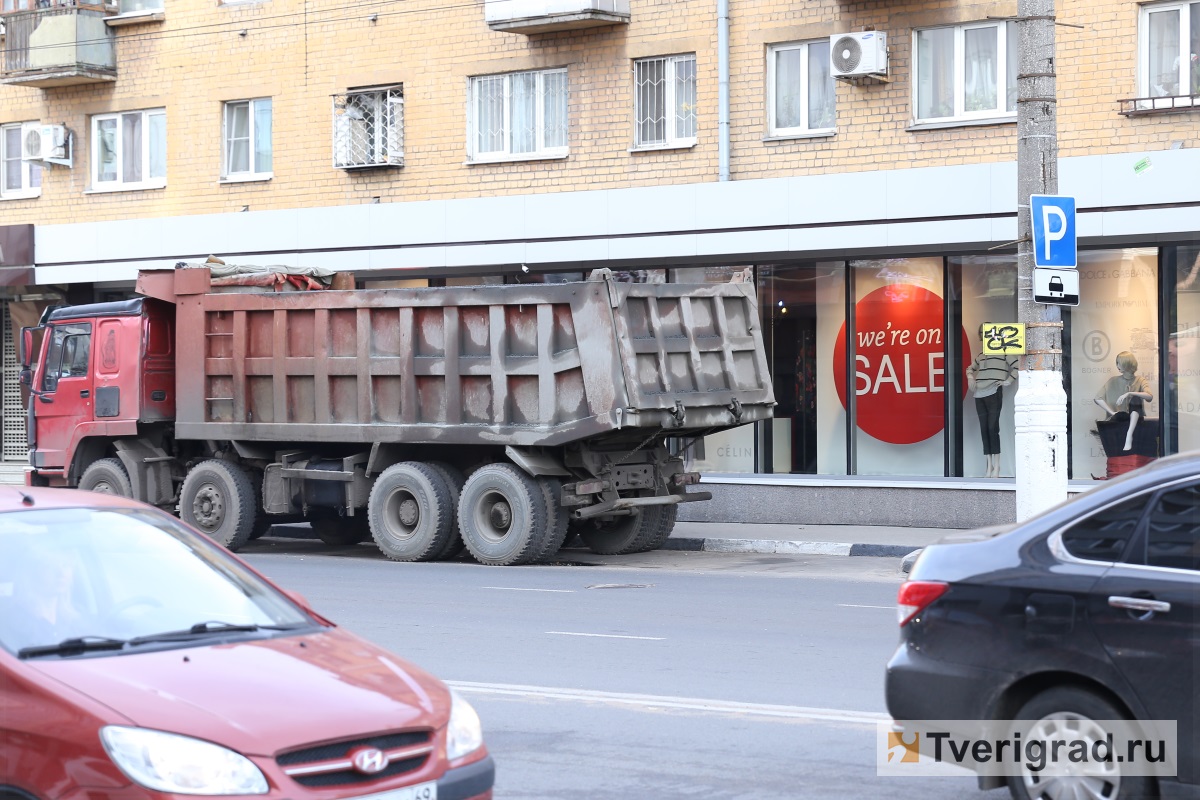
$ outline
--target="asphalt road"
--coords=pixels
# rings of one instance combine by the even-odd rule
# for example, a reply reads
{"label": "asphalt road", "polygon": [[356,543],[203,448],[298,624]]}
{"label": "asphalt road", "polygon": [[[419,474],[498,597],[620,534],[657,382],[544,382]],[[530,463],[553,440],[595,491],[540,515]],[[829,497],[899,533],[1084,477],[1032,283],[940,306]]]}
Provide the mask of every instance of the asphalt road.
{"label": "asphalt road", "polygon": [[496,800],[605,800],[609,798],[890,798],[900,794],[930,798],[985,797],[970,778],[881,778],[875,774],[877,723],[885,718],[882,671],[898,640],[894,601],[900,574],[897,559],[758,556],[663,551],[630,557],[598,557],[585,550],[564,551],[560,565],[489,569],[467,561],[405,565],[387,561],[370,545],[332,549],[313,541],[265,539],[247,545],[241,554],[272,579],[305,595],[320,613],[438,675],[458,688],[478,708],[498,767]]}

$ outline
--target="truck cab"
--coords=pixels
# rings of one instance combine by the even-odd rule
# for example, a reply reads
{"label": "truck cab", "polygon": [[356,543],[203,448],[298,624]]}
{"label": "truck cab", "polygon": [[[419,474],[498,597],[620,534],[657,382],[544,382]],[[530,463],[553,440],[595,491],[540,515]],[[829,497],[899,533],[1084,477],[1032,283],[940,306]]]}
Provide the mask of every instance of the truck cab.
{"label": "truck cab", "polygon": [[156,426],[175,419],[173,306],[146,298],[48,309],[37,327],[22,329],[21,348],[22,381],[31,393],[27,421],[32,470],[26,480],[33,485],[79,486],[84,475],[95,462],[107,459],[110,472],[119,466],[130,472],[115,444],[125,437],[143,437]]}

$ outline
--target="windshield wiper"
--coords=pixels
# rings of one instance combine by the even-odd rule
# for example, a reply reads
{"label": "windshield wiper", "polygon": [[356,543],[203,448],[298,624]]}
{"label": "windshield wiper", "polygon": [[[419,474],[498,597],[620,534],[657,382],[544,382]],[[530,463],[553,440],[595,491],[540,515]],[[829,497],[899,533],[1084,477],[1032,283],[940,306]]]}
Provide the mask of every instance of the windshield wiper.
{"label": "windshield wiper", "polygon": [[99,636],[86,636],[65,639],[57,644],[25,647],[17,651],[18,658],[24,659],[50,655],[76,655],[91,651],[110,650],[120,650],[130,643],[126,640]]}
{"label": "windshield wiper", "polygon": [[146,643],[178,641],[184,641],[208,636],[242,632],[253,632],[261,630],[289,630],[304,627],[304,623],[284,625],[236,624],[217,621],[207,621],[197,623],[186,629],[139,636],[129,640],[129,645],[138,645]]}

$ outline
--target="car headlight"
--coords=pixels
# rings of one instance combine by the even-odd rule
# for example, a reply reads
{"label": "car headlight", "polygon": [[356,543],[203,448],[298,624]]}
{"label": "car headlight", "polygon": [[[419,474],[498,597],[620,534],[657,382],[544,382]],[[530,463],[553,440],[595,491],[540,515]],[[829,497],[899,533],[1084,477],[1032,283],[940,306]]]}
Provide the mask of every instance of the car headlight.
{"label": "car headlight", "polygon": [[261,771],[247,758],[224,747],[186,736],[133,727],[107,726],[99,731],[102,742],[109,756],[126,775],[141,786],[161,792],[200,795],[243,795],[268,793],[268,785]]}
{"label": "car headlight", "polygon": [[454,760],[473,752],[482,746],[483,740],[481,723],[477,713],[470,704],[455,691],[451,690],[452,701],[450,718],[447,728],[447,759]]}

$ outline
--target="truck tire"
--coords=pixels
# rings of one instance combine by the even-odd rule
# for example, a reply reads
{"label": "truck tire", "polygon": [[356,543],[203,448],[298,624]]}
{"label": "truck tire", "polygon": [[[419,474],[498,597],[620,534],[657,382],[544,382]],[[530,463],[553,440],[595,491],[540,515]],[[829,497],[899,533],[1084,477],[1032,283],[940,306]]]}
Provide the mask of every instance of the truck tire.
{"label": "truck tire", "polygon": [[253,487],[245,471],[235,464],[217,459],[209,459],[198,464],[189,471],[180,490],[180,518],[232,551],[236,551],[248,541],[256,522],[257,512]]}
{"label": "truck tire", "polygon": [[310,522],[312,530],[323,543],[330,546],[343,546],[356,545],[371,538],[371,532],[366,515],[351,517],[333,517],[312,519]]}
{"label": "truck tire", "polygon": [[635,547],[646,540],[658,526],[660,507],[656,506],[638,508],[632,515],[616,517],[612,521],[602,522],[597,521],[593,526],[583,528],[580,533],[584,542],[592,552],[601,555],[621,555],[635,552]]}
{"label": "truck tire", "polygon": [[387,467],[377,478],[370,494],[367,516],[372,536],[380,549],[389,559],[406,562],[433,560],[443,551],[452,531],[451,519],[454,512],[451,502],[450,491],[440,473],[428,465],[417,462],[404,462]]}
{"label": "truck tire", "polygon": [[670,536],[677,520],[678,510],[678,505],[673,504],[657,507],[661,509],[658,523],[654,530],[650,531],[646,540],[638,544],[632,552],[636,553],[653,551],[660,548]]}
{"label": "truck tire", "polygon": [[531,478],[514,466],[502,462],[480,467],[468,479],[461,494],[458,512],[459,525],[465,545],[478,562],[485,565],[502,566],[530,563],[538,556],[547,533],[547,514],[543,492]]}
{"label": "truck tire", "polygon": [[567,536],[568,524],[568,511],[561,506],[562,483],[558,478],[542,476],[538,478],[537,482],[542,490],[547,510],[547,535],[535,562],[548,562],[556,556]]}
{"label": "truck tire", "polygon": [[457,521],[457,510],[459,500],[466,478],[460,469],[450,464],[443,462],[428,462],[428,465],[440,473],[446,483],[451,495],[451,507],[452,531],[444,549],[435,560],[447,560],[455,557],[465,549]]}
{"label": "truck tire", "polygon": [[88,466],[81,477],[77,488],[83,490],[129,498],[133,497],[132,485],[124,466],[119,459],[110,457],[97,460]]}

